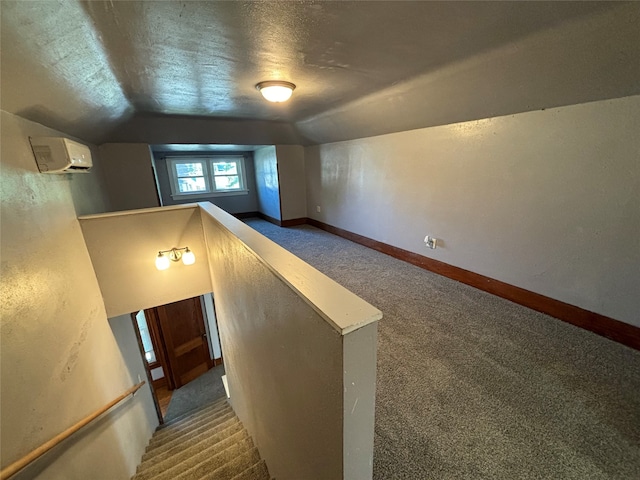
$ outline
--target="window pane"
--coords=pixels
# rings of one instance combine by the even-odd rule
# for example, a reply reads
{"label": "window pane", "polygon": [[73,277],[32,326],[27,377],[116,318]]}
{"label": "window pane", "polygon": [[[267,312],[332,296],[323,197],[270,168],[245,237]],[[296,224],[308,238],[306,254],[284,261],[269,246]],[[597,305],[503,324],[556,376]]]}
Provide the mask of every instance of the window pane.
{"label": "window pane", "polygon": [[235,176],[216,176],[215,180],[216,190],[240,190],[240,185],[239,178],[236,174]]}
{"label": "window pane", "polygon": [[176,163],[175,166],[178,177],[196,177],[204,175],[202,163],[198,162],[199,163]]}
{"label": "window pane", "polygon": [[237,166],[236,162],[214,162],[213,165],[214,175],[238,175]]}
{"label": "window pane", "polygon": [[180,193],[197,192],[207,192],[206,183],[204,177],[196,177],[194,178],[178,178],[178,184]]}
{"label": "window pane", "polygon": [[149,364],[157,361],[157,359],[154,351],[152,350],[150,351],[145,352],[145,358]]}
{"label": "window pane", "polygon": [[153,345],[151,339],[150,334],[147,323],[146,318],[142,310],[136,314],[136,319],[138,328],[143,346],[145,353],[149,352],[153,352]]}

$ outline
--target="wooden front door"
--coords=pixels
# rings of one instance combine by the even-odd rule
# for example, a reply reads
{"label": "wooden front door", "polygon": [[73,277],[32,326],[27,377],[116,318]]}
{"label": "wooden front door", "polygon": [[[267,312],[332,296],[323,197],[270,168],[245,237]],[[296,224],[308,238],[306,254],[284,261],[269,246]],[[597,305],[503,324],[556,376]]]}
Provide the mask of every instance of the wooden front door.
{"label": "wooden front door", "polygon": [[185,300],[157,307],[156,310],[166,349],[167,358],[170,368],[165,374],[170,375],[175,388],[179,388],[213,367],[208,345],[201,304],[199,296]]}

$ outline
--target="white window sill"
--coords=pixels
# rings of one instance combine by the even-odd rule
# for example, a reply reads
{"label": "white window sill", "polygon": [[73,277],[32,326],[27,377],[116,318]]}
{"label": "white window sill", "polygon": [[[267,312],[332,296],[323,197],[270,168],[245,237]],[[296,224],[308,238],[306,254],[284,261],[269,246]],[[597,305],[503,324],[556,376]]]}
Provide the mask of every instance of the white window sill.
{"label": "white window sill", "polygon": [[235,196],[248,195],[249,191],[247,190],[233,190],[235,191],[215,192],[191,193],[177,194],[173,194],[170,196],[174,199],[199,199],[217,197]]}

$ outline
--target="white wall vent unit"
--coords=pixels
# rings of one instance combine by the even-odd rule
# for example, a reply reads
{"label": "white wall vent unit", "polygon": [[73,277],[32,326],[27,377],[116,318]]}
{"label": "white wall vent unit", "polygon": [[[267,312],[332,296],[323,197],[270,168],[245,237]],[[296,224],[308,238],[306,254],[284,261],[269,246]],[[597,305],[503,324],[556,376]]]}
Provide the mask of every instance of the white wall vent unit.
{"label": "white wall vent unit", "polygon": [[87,146],[66,138],[58,137],[30,137],[30,141],[35,158],[40,172],[59,174],[64,173],[87,172],[92,166],[92,161],[90,149]]}

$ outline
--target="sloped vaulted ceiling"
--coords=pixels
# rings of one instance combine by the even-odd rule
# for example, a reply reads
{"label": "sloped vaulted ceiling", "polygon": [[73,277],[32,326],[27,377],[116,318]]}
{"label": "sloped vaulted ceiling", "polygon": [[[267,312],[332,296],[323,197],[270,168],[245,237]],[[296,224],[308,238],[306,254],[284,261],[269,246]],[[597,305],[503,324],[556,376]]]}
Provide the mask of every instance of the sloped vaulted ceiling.
{"label": "sloped vaulted ceiling", "polygon": [[[71,1],[2,1],[2,109],[97,143],[108,141],[139,141],[151,143],[321,143],[629,95],[640,94],[640,3],[594,2],[227,2]],[[266,103],[255,89],[257,81],[282,78],[298,85],[291,102],[279,105]]]}

